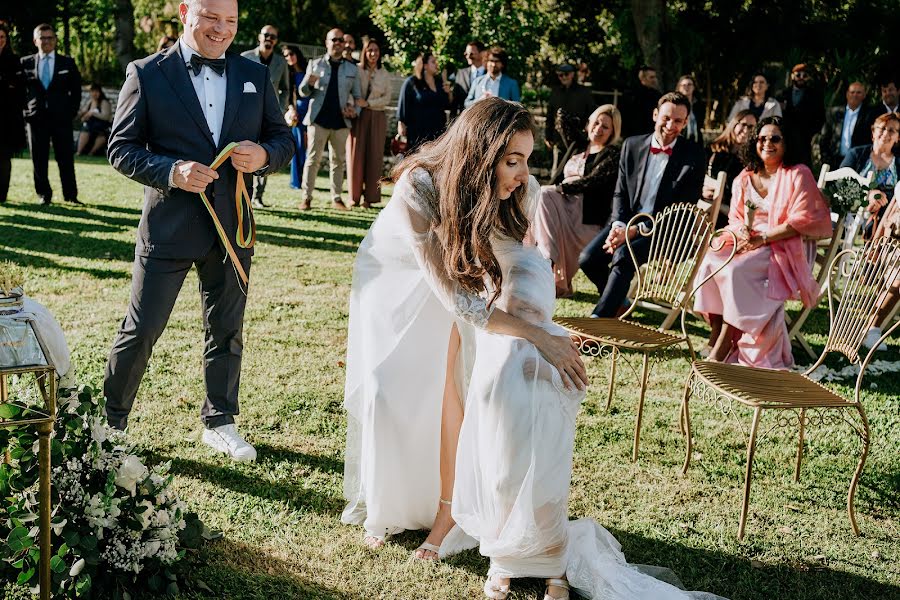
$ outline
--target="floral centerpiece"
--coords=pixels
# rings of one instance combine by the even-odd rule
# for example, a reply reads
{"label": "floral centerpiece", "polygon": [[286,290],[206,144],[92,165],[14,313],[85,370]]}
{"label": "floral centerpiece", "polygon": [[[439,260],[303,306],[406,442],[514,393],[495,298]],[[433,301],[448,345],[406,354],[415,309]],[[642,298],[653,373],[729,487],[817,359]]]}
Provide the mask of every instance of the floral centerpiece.
{"label": "floral centerpiece", "polygon": [[[127,599],[136,588],[177,595],[182,562],[188,550],[197,548],[205,535],[203,524],[186,508],[173,487],[168,463],[148,467],[121,433],[108,428],[103,417],[104,400],[89,386],[74,390],[63,390],[59,396],[55,435],[51,446],[54,498],[52,571],[54,596],[66,598],[102,598]],[[38,475],[37,438],[31,429],[25,427],[0,430],[0,446],[11,460],[0,465],[0,535],[7,541],[0,545],[1,567],[7,580],[37,590],[39,556],[36,489]],[[15,405],[2,405],[0,410],[27,411],[28,399]],[[195,581],[196,586],[207,589],[204,583]]]}
{"label": "floral centerpiece", "polygon": [[[859,208],[867,206],[869,201],[869,192],[875,189],[874,184],[864,185],[852,178],[845,178],[836,181],[825,188],[825,194],[829,201],[832,211],[841,215],[849,213],[855,213]],[[873,197],[877,200],[881,200],[881,192],[877,192]]]}

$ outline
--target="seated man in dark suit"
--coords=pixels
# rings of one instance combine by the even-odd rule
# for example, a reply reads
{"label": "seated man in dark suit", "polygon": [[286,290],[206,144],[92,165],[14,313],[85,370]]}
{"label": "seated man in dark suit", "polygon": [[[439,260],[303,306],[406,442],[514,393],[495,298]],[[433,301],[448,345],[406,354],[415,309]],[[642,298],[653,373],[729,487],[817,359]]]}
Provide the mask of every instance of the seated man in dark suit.
{"label": "seated man in dark suit", "polygon": [[654,133],[628,138],[624,142],[619,163],[619,173],[613,199],[612,223],[603,229],[584,249],[580,258],[580,268],[598,288],[601,298],[591,314],[595,317],[614,317],[625,300],[635,269],[625,243],[625,235],[634,241],[632,245],[639,263],[646,262],[649,251],[650,237],[637,236],[637,230],[634,226],[626,232],[626,224],[636,214],[643,212],[652,215],[677,202],[696,202],[700,196],[704,179],[705,161],[703,148],[679,136],[687,121],[691,103],[683,94],[673,92],[662,95],[653,113]]}
{"label": "seated man in dark suit", "polygon": [[870,110],[865,103],[865,99],[867,92],[865,85],[858,81],[854,81],[848,87],[846,93],[846,102],[844,106],[831,107],[826,113],[826,121],[819,138],[821,161],[830,165],[835,170],[852,148],[869,143],[871,139],[870,130],[871,123],[869,114]]}

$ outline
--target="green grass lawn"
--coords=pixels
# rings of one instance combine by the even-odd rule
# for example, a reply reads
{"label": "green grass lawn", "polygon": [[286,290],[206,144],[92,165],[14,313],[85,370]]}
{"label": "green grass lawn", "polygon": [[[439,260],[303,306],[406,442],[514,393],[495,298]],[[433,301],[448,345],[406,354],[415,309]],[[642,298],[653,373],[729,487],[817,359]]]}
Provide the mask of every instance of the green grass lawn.
{"label": "green grass lawn", "polygon": [[[246,316],[240,427],[260,453],[256,464],[232,464],[200,444],[202,322],[195,277],[189,277],[144,379],[130,423],[130,435],[158,461],[170,460],[181,495],[209,526],[224,531],[223,539],[208,544],[194,559],[194,571],[222,598],[329,598],[440,599],[479,598],[488,561],[472,550],[435,566],[410,560],[411,552],[424,538],[424,532],[407,532],[376,553],[361,545],[362,530],[339,523],[345,422],[342,406],[348,296],[354,252],[377,212],[332,212],[325,191],[318,191],[313,212],[298,213],[299,191],[289,189],[287,174],[271,176],[266,199],[275,206],[257,212],[259,237]],[[677,407],[688,366],[684,359],[673,358],[657,366],[650,379],[639,462],[630,463],[637,381],[623,366],[611,412],[604,412],[607,363],[587,360],[592,386],[579,418],[570,508],[571,517],[594,517],[618,537],[630,562],[672,567],[688,587],[739,599],[900,599],[900,386],[895,375],[868,378],[865,402],[872,428],[872,449],[856,499],[862,536],[853,537],[845,511],[846,494],[859,446],[847,425],[812,427],[801,483],[792,482],[796,431],[775,429],[760,445],[745,541],[736,541],[746,442],[737,422],[697,403],[692,414],[697,454],[686,478],[679,475],[685,446],[676,428]],[[40,207],[32,190],[30,161],[14,160],[11,200],[0,208],[0,258],[28,266],[27,292],[53,310],[66,331],[81,382],[100,387],[108,351],[127,305],[135,231],[142,205],[142,187],[116,173],[100,158],[76,163],[82,208],[58,204]],[[588,281],[579,274],[576,298],[559,302],[558,314],[584,316],[597,298]],[[821,309],[807,322],[811,342],[822,348],[828,319]],[[540,581],[516,584],[512,599],[542,599]],[[898,346],[893,342],[885,358],[898,361]],[[698,343],[707,330],[693,321]],[[646,321],[659,323],[657,315],[644,315]],[[850,394],[852,381],[838,388]],[[739,416],[748,425],[749,412]]]}

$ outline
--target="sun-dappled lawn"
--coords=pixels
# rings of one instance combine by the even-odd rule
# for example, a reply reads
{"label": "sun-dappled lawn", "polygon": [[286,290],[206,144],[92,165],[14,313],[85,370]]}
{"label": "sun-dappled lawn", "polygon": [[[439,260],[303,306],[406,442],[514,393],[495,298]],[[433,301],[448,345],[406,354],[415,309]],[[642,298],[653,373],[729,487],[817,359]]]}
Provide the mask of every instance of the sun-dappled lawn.
{"label": "sun-dappled lawn", "polygon": [[[362,547],[360,529],[339,524],[345,422],[342,405],[348,297],[354,251],[378,211],[336,212],[325,208],[328,194],[319,190],[313,212],[297,212],[298,191],[289,189],[286,173],[271,177],[266,199],[275,206],[257,212],[259,234],[246,319],[239,427],[260,452],[256,464],[232,464],[200,444],[202,318],[195,276],[189,276],[141,386],[128,433],[157,461],[171,461],[180,494],[205,522],[225,534],[192,558],[196,574],[221,598],[331,598],[440,599],[479,598],[488,561],[472,550],[436,566],[410,560],[411,552],[424,538],[423,532],[405,533],[376,553]],[[588,359],[593,384],[579,418],[570,508],[571,517],[593,516],[617,536],[630,562],[670,566],[689,587],[740,599],[900,599],[900,386],[893,375],[869,377],[864,401],[872,427],[873,445],[856,500],[862,536],[853,537],[845,511],[846,492],[859,447],[847,425],[812,427],[801,483],[791,481],[796,430],[775,430],[763,441],[757,457],[747,534],[743,542],[736,541],[746,442],[738,424],[712,408],[694,405],[695,456],[687,477],[679,476],[685,445],[676,428],[677,405],[688,368],[678,355],[657,366],[651,375],[639,462],[630,462],[637,380],[627,367],[622,368],[611,412],[603,412],[607,363]],[[61,205],[39,206],[32,190],[30,161],[14,159],[10,202],[0,206],[0,258],[28,266],[27,292],[53,310],[66,330],[81,383],[100,386],[108,351],[127,304],[135,230],[142,204],[142,187],[115,173],[103,159],[80,160],[76,166],[83,208]],[[579,274],[576,297],[559,303],[558,314],[584,316],[597,298],[589,282]],[[821,309],[809,321],[810,341],[822,348],[828,317]],[[539,581],[516,584],[511,599],[543,598]],[[691,329],[699,343],[706,327],[692,320]],[[886,358],[898,360],[898,344],[892,343]],[[841,392],[852,393],[852,382],[843,382]],[[642,315],[647,322],[659,323],[657,315]]]}

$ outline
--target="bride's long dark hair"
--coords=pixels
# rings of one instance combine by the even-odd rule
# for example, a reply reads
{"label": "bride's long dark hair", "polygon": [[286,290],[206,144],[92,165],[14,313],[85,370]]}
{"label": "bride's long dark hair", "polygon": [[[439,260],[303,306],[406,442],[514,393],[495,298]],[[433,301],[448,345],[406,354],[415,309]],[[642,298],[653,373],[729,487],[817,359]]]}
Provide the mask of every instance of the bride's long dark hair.
{"label": "bride's long dark hair", "polygon": [[467,292],[478,293],[486,290],[485,275],[490,279],[494,300],[501,292],[502,274],[489,237],[496,231],[521,242],[530,223],[523,207],[528,186],[519,186],[507,200],[497,198],[495,170],[515,133],[535,130],[535,124],[530,112],[520,105],[494,97],[480,100],[464,111],[437,140],[424,144],[394,167],[390,177],[395,183],[405,171],[423,168],[430,176],[435,189],[419,189],[423,185],[411,178],[415,191],[431,201],[438,221],[432,225],[442,243],[444,268],[448,276],[460,284]]}

